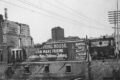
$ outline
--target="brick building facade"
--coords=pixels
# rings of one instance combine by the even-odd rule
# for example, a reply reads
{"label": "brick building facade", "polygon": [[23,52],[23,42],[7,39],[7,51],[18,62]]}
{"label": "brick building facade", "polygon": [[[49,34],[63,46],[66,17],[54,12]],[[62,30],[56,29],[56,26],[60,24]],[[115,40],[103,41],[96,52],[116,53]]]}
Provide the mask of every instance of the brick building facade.
{"label": "brick building facade", "polygon": [[4,42],[7,46],[18,47],[28,47],[33,46],[33,40],[31,36],[30,37],[30,33],[29,26],[28,25],[15,22],[6,20],[4,20],[2,28],[3,30],[3,44]]}
{"label": "brick building facade", "polygon": [[33,40],[30,34],[30,30],[29,25],[25,24],[12,21],[5,19],[4,20],[2,15],[0,15],[0,80],[3,76],[4,79],[5,75],[5,72],[8,68],[11,63],[16,63],[24,61],[31,53],[34,53],[34,45]]}
{"label": "brick building facade", "polygon": [[[12,57],[9,57],[14,55],[15,57],[19,56],[18,57],[24,56],[23,55],[23,51],[24,53],[26,56],[26,57],[31,54],[31,52],[30,54],[31,50],[33,50],[34,45],[33,40],[30,34],[30,30],[29,25],[16,22],[7,20],[2,18],[4,17],[1,15],[0,16],[0,61],[1,59],[0,64],[1,62],[3,63],[7,63],[9,62],[11,58]],[[13,52],[11,51],[16,50],[18,49],[20,51]],[[22,52],[18,52],[21,51],[22,51]]]}

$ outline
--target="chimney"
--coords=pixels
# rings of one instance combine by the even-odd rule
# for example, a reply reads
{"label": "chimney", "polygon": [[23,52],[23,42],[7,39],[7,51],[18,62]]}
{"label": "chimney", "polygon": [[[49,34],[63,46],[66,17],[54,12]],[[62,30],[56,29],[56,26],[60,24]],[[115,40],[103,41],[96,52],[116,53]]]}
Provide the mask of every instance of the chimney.
{"label": "chimney", "polygon": [[7,8],[4,8],[5,13],[4,11],[5,19],[6,21],[8,19]]}

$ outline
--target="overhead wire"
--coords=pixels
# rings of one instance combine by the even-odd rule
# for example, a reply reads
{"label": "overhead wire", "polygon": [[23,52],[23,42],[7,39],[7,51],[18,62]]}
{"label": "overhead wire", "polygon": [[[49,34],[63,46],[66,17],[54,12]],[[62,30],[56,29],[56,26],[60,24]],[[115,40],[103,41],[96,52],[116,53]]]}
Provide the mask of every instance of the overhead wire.
{"label": "overhead wire", "polygon": [[26,10],[40,14],[44,15],[45,16],[51,17],[53,20],[53,18],[62,22],[66,22],[65,21],[69,23],[75,24],[77,23],[71,22],[70,22],[67,20],[68,21],[64,20],[63,20],[59,18],[49,15],[44,14],[35,10],[29,8],[23,7],[18,5],[4,0],[0,0],[1,2],[6,3],[10,5],[18,7]]}
{"label": "overhead wire", "polygon": [[[62,8],[58,6],[47,1],[47,0],[44,0],[44,2],[45,2],[50,5],[55,7],[55,8],[58,8],[64,10],[65,12],[70,13],[72,15],[79,17],[79,18],[81,21],[85,21],[86,24],[89,23],[90,25],[91,19],[89,17],[87,17],[84,15],[83,16],[79,14],[79,15],[76,15],[75,12],[73,11],[74,9],[72,10],[72,13],[64,8]],[[103,24],[103,26],[108,26]],[[110,29],[110,27],[108,27]],[[86,22],[88,22],[86,23]],[[101,27],[100,25],[99,25]],[[74,14],[73,14],[74,13]],[[75,15],[74,14],[75,14]],[[87,18],[88,18],[88,19]],[[95,21],[94,21],[95,22]],[[96,23],[95,23],[96,24]],[[94,25],[94,24],[93,24]],[[97,24],[98,25],[98,24]]]}
{"label": "overhead wire", "polygon": [[51,3],[46,0],[43,1],[47,3],[47,4],[59,9],[61,9],[68,13],[70,13],[72,15],[77,16],[73,14],[74,13],[67,10],[64,8],[57,6],[57,3],[56,5]]}
{"label": "overhead wire", "polygon": [[[1,2],[14,6],[21,8],[25,10],[32,11],[30,12],[35,12],[40,13],[32,9],[24,7],[18,5],[4,0],[0,0]],[[43,14],[41,13],[39,14],[45,15],[47,14]]]}
{"label": "overhead wire", "polygon": [[[59,18],[64,19],[65,21],[68,21],[72,23],[75,24],[75,22],[77,22],[76,20],[73,20],[74,19],[68,18],[69,17],[61,16],[62,15],[57,14],[49,10],[46,10],[46,9],[42,8],[30,2],[24,0],[23,2],[22,0],[17,0],[24,4],[24,5],[29,5],[29,6],[32,6],[33,8],[36,8],[41,11],[41,10],[54,16],[59,17]],[[66,20],[65,20],[66,19]],[[82,24],[82,23],[81,24]]]}
{"label": "overhead wire", "polygon": [[70,20],[74,22],[76,22],[82,24],[84,23],[81,23],[76,20],[74,20],[70,18],[63,16],[60,15],[53,12],[49,10],[47,10],[36,5],[33,4],[33,3],[23,0],[25,1],[21,0],[17,0],[23,3],[24,4],[26,4],[38,9],[48,13],[57,17],[59,17],[63,19]]}
{"label": "overhead wire", "polygon": [[[56,5],[51,3],[46,0],[43,1],[50,5],[56,7],[54,8],[58,8],[64,10],[66,12],[71,14],[71,15],[79,17],[79,20],[83,21],[87,21],[84,23],[88,22],[88,20],[82,17],[85,17],[83,16],[81,17],[80,15],[76,15],[74,11],[71,12],[65,9],[66,8],[62,8],[58,6],[56,6]],[[90,19],[90,21],[91,21],[91,20]]]}
{"label": "overhead wire", "polygon": [[96,22],[95,25],[97,23],[103,26],[109,26],[104,24],[103,24],[96,20],[92,18],[86,16],[79,11],[77,11],[74,9],[66,5],[60,1],[56,0],[55,0],[56,2],[70,10],[76,14],[81,18],[83,18],[83,19],[88,21],[91,22]]}
{"label": "overhead wire", "polygon": [[[64,21],[71,23],[68,21],[64,20],[63,20],[59,18],[49,15],[45,14],[35,10],[29,8],[23,7],[18,5],[4,0],[0,0],[1,2],[14,6],[21,8],[25,10],[27,10],[31,12],[41,14],[45,16],[52,17],[50,18],[55,19],[63,22]],[[72,24],[76,24],[72,22],[71,22]]]}
{"label": "overhead wire", "polygon": [[[34,7],[42,10],[53,15],[53,14],[58,17],[60,17],[64,19],[70,20],[74,22],[76,22],[83,25],[88,26],[88,25],[86,25],[76,20],[74,20],[70,18],[62,16],[53,12],[49,10],[44,9],[30,2],[23,0],[25,1],[19,0],[17,0],[23,3],[24,4],[26,4]],[[95,28],[100,29],[106,30],[104,29],[106,28],[99,28],[91,26],[93,28],[97,29]],[[90,26],[89,26],[89,27],[90,27]]]}
{"label": "overhead wire", "polygon": [[[36,12],[43,15],[46,15],[47,17],[48,15],[42,13],[29,8],[23,7],[13,3],[4,0],[0,0],[1,1],[10,5],[16,6],[23,9],[28,10],[32,12]],[[92,27],[93,29],[100,29],[100,28]],[[49,17],[54,17],[49,15]],[[59,19],[59,18],[56,18]],[[74,23],[74,24],[76,24]],[[80,24],[80,23],[79,23]],[[90,26],[89,26],[90,27]],[[101,28],[102,29],[102,28]],[[103,30],[104,30],[104,29]]]}

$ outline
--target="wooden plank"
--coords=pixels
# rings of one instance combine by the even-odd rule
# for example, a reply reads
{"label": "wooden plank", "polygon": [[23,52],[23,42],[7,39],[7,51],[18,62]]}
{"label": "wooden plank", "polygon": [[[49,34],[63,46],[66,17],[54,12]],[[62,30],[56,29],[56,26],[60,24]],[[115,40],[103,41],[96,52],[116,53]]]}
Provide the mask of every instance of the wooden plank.
{"label": "wooden plank", "polygon": [[87,62],[84,60],[80,60],[82,61],[49,61],[37,62],[24,62],[21,64],[46,64],[59,63],[78,63]]}

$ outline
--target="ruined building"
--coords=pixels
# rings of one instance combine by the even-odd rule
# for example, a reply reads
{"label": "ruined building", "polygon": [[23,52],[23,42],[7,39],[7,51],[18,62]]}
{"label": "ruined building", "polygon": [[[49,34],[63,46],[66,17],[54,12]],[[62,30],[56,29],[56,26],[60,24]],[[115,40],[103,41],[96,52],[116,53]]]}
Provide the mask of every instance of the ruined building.
{"label": "ruined building", "polygon": [[14,59],[15,62],[18,57],[20,62],[20,59],[24,59],[27,58],[27,57],[30,53],[31,51],[29,50],[33,49],[34,43],[33,44],[33,39],[30,34],[30,30],[29,25],[25,24],[12,21],[6,19],[8,18],[5,18],[4,20],[2,15],[0,15],[0,64],[1,62],[4,63],[8,63],[12,61],[14,61],[10,59]]}
{"label": "ruined building", "polygon": [[25,61],[28,56],[32,53],[33,53],[32,51],[34,50],[34,46],[33,48],[34,44],[33,39],[30,34],[30,30],[29,25],[25,24],[12,21],[8,20],[7,14],[6,10],[8,9],[5,9],[5,20],[1,14],[0,15],[0,79],[4,78],[6,74],[5,75],[5,71],[9,68],[10,64],[14,64],[19,63]]}
{"label": "ruined building", "polygon": [[7,45],[8,46],[21,48],[19,47],[28,47],[33,46],[33,40],[31,36],[30,35],[30,30],[28,25],[26,24],[19,23],[11,21],[6,20],[2,23],[3,27],[2,25],[3,35],[3,43]]}

